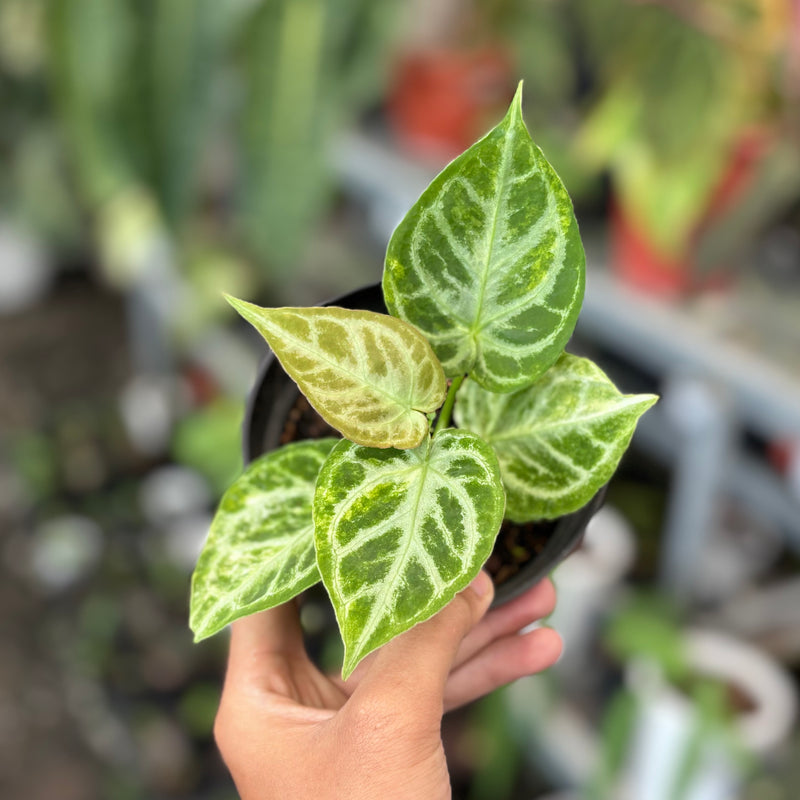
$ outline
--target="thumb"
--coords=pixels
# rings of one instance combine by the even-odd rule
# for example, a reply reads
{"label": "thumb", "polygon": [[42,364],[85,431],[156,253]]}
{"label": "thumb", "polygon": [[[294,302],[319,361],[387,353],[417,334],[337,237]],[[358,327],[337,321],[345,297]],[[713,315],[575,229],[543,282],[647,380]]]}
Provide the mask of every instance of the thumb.
{"label": "thumb", "polygon": [[357,703],[387,702],[400,708],[426,709],[441,718],[444,688],[461,641],[486,612],[491,604],[494,592],[492,579],[482,570],[469,586],[461,592],[444,608],[429,619],[408,630],[379,649],[373,662],[359,684],[351,699]]}

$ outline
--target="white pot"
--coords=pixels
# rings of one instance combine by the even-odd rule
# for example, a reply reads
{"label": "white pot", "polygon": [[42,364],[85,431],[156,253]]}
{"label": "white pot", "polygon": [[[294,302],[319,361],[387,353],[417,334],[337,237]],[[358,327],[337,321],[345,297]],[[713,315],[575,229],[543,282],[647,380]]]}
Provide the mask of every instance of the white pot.
{"label": "white pot", "polygon": [[[686,633],[687,653],[692,667],[698,672],[738,687],[751,702],[753,709],[740,712],[734,721],[733,735],[744,750],[755,755],[762,755],[782,742],[790,734],[797,710],[796,688],[787,674],[763,653],[752,646],[716,631],[695,629]],[[670,800],[671,792],[697,729],[695,710],[689,698],[665,682],[658,669],[651,664],[633,663],[628,671],[627,680],[638,700],[639,712],[623,782],[623,796],[632,800]],[[697,746],[701,748],[683,800],[732,800],[737,797],[743,776],[741,759],[722,738],[706,737]]]}
{"label": "white pot", "polygon": [[782,667],[758,648],[721,632],[701,629],[692,629],[687,632],[687,645],[689,658],[693,666],[704,674],[724,680],[742,689],[752,702],[754,709],[740,713],[736,721],[738,735],[746,748],[755,754],[762,755],[775,748],[789,736],[797,714],[798,700],[795,684]]}

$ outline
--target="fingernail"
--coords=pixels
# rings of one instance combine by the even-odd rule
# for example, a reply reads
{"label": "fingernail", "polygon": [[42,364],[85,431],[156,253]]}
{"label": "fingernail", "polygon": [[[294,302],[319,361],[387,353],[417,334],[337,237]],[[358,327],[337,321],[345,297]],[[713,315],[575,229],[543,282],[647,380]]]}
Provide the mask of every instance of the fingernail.
{"label": "fingernail", "polygon": [[485,596],[490,590],[492,586],[492,581],[489,575],[485,572],[482,569],[471,583],[470,587],[475,594],[479,597]]}

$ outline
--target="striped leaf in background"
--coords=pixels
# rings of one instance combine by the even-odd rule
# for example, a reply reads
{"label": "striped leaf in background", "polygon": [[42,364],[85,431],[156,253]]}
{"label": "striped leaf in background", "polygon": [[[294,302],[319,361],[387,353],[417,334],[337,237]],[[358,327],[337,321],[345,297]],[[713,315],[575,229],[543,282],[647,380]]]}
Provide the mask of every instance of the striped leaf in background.
{"label": "striped leaf in background", "polygon": [[369,447],[413,448],[419,445],[430,429],[427,414],[439,409],[446,395],[446,383],[441,366],[424,336],[407,323],[384,314],[332,307],[294,308],[263,308],[228,296],[233,307],[263,335],[285,369],[321,416],[350,440]]}
{"label": "striped leaf in background", "polygon": [[629,443],[639,417],[658,400],[653,394],[622,395],[600,368],[589,360],[564,353],[560,359],[536,384],[511,394],[488,393],[474,382],[468,380],[459,391],[455,409],[456,419],[459,425],[478,434],[495,448],[500,464],[507,498],[506,516],[517,523],[559,516],[579,509],[610,479]]}
{"label": "striped leaf in background", "polygon": [[224,494],[192,578],[190,624],[197,642],[210,636],[236,619],[283,603],[320,580],[314,548],[312,504],[315,482],[322,464],[338,440],[329,438],[287,445],[254,461]]}
{"label": "striped leaf in background", "polygon": [[342,675],[346,678],[365,655],[442,608],[475,577],[491,551],[502,520],[504,500],[498,462],[491,448],[471,432],[446,429],[414,450],[379,450],[341,441],[332,452],[319,475],[314,501],[316,549],[320,572],[333,604],[346,649]]}
{"label": "striped leaf in background", "polygon": [[503,122],[439,173],[394,232],[387,250],[383,281],[384,298],[391,314],[411,322],[428,337],[448,377],[467,374],[490,391],[509,392],[533,383],[559,357],[574,328],[583,298],[585,258],[571,201],[559,178],[531,139],[521,116],[521,85]]}

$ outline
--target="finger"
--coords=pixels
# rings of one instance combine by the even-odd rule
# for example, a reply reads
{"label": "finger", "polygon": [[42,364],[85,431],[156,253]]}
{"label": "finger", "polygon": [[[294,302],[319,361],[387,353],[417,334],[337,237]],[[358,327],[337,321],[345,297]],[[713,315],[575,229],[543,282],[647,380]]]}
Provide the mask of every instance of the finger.
{"label": "finger", "polygon": [[557,661],[562,649],[562,640],[557,632],[548,628],[538,628],[524,634],[516,634],[498,639],[452,673],[447,683],[444,697],[445,709],[450,710],[474,700],[522,677],[536,673],[548,668]]}
{"label": "finger", "polygon": [[273,663],[276,656],[290,658],[302,657],[305,653],[297,606],[293,601],[268,610],[244,617],[232,623],[232,629],[228,663],[228,677],[233,679],[250,678],[263,673],[267,665]]}
{"label": "finger", "polygon": [[485,647],[495,640],[518,632],[528,625],[547,616],[553,612],[556,602],[556,591],[551,580],[545,578],[520,596],[497,608],[490,610],[482,620],[467,635],[460,646],[455,661],[456,668],[465,663]]}
{"label": "finger", "polygon": [[441,714],[444,687],[460,643],[469,631],[487,611],[493,595],[492,579],[482,570],[469,587],[457,595],[447,606],[432,617],[389,642],[378,651],[373,662],[352,695],[355,704],[377,702],[386,703],[400,710],[418,710],[438,720]]}

